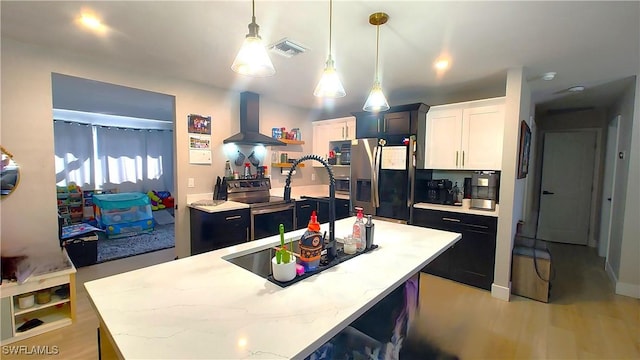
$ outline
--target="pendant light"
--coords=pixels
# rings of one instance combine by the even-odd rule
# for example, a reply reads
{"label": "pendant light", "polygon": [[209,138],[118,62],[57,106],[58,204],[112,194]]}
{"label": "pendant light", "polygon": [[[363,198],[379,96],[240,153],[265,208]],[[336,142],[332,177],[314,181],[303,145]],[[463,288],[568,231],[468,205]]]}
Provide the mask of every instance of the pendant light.
{"label": "pendant light", "polygon": [[252,0],[252,22],[248,25],[249,31],[231,67],[233,71],[244,75],[260,77],[271,76],[275,74],[275,69],[267,53],[267,51],[258,32],[260,27],[256,24],[255,11],[255,0]]}
{"label": "pendant light", "polygon": [[346,93],[337,73],[335,67],[334,61],[332,58],[332,5],[332,0],[330,0],[329,42],[329,53],[325,68],[321,78],[314,91],[314,96],[328,98],[333,98],[344,97]]}
{"label": "pendant light", "polygon": [[388,21],[388,16],[386,13],[378,12],[369,16],[369,23],[376,26],[376,51],[375,74],[375,79],[372,88],[363,108],[364,111],[374,112],[385,111],[390,108],[382,90],[381,84],[379,80],[378,62],[379,54],[379,27]]}

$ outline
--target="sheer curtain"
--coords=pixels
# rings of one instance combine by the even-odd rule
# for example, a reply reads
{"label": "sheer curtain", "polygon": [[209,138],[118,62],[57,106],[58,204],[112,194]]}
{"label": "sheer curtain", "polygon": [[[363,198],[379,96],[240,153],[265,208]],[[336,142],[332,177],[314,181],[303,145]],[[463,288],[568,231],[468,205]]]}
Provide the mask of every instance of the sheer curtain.
{"label": "sheer curtain", "polygon": [[54,121],[54,137],[56,184],[60,186],[66,185],[72,182],[82,187],[84,186],[92,189],[96,188],[93,170],[94,164],[92,126],[86,124],[58,121]]}
{"label": "sheer curtain", "polygon": [[86,125],[56,121],[54,128],[56,155],[56,169],[58,186],[74,182],[83,188],[96,189],[116,189],[120,192],[128,192],[135,191],[146,192],[150,190],[169,191],[173,192],[173,132],[168,130],[145,130]]}

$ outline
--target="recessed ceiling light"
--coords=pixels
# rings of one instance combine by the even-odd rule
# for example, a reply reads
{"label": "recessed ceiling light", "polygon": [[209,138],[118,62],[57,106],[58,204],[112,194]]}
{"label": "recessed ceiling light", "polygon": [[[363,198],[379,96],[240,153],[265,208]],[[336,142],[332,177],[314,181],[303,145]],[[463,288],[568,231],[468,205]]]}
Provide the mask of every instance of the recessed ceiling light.
{"label": "recessed ceiling light", "polygon": [[437,60],[434,65],[436,69],[440,70],[444,70],[448,69],[449,65],[449,61],[445,59],[439,59],[441,60]]}
{"label": "recessed ceiling light", "polygon": [[583,86],[575,86],[568,88],[567,91],[572,92],[580,92],[585,90],[585,87]]}
{"label": "recessed ceiling light", "polygon": [[106,32],[107,28],[98,17],[91,12],[87,11],[83,11],[81,15],[75,20],[80,25],[88,29],[97,33],[101,33],[101,34]]}
{"label": "recessed ceiling light", "polygon": [[548,73],[544,73],[541,78],[546,81],[549,81],[554,79],[557,74],[556,72],[546,72]]}

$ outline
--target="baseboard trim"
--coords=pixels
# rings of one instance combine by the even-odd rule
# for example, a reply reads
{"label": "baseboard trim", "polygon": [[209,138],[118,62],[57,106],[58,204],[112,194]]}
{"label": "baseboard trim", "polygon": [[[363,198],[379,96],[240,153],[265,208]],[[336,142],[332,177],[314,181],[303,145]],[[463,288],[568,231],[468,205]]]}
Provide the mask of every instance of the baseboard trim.
{"label": "baseboard trim", "polygon": [[605,261],[605,270],[613,284],[616,284],[617,282],[617,277],[611,265],[608,261]]}
{"label": "baseboard trim", "polygon": [[640,299],[640,285],[636,284],[626,283],[620,282],[616,282],[616,285],[615,290],[616,294],[635,298]]}
{"label": "baseboard trim", "polygon": [[501,286],[494,283],[491,286],[491,293],[492,297],[502,300],[506,301],[510,301],[510,295],[511,291],[510,290],[511,284],[509,281],[509,286],[507,287]]}

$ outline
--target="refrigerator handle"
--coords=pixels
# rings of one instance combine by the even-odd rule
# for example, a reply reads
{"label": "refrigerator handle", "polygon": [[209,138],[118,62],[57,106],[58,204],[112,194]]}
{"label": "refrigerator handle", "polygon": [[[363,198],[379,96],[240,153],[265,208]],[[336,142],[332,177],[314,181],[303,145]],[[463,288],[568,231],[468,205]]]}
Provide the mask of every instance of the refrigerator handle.
{"label": "refrigerator handle", "polygon": [[379,165],[378,158],[380,151],[380,147],[376,145],[374,152],[374,159],[371,170],[372,172],[372,204],[374,208],[378,208],[380,205],[378,189],[378,171]]}
{"label": "refrigerator handle", "polygon": [[410,214],[412,213],[411,209],[413,204],[414,198],[415,177],[416,161],[416,137],[412,135],[410,138],[411,142],[409,148],[408,166],[407,171],[408,169],[408,178],[409,182],[408,187],[408,193],[407,206],[410,210]]}

